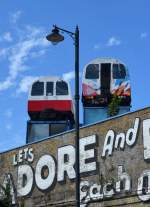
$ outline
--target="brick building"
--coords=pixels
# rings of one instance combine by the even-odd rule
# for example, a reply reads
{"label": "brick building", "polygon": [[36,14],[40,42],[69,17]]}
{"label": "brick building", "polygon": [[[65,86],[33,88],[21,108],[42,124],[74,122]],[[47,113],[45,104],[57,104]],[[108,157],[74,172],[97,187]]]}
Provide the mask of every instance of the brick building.
{"label": "brick building", "polygon": [[[81,206],[100,207],[118,206],[139,207],[143,206],[148,207],[150,205],[150,123],[150,107],[113,118],[80,128],[80,163],[81,179],[80,188]],[[75,135],[74,130],[68,132],[17,148],[0,154],[0,183],[4,185],[10,180],[12,199],[12,203],[15,207],[22,202],[25,207],[64,206],[75,206],[75,146]]]}

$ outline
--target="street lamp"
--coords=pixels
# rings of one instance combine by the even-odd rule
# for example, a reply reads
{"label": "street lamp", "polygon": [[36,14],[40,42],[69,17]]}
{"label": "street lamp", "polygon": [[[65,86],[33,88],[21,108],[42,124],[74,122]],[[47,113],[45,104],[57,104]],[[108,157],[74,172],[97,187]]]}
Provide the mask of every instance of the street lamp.
{"label": "street lamp", "polygon": [[80,166],[79,141],[79,30],[77,25],[74,33],[64,29],[60,28],[55,25],[53,25],[54,29],[53,28],[52,33],[46,36],[46,39],[54,44],[56,44],[64,40],[64,37],[59,33],[60,31],[64,32],[68,34],[73,38],[75,47],[75,135],[76,133],[75,140],[76,158],[76,165],[75,163],[76,169],[76,206],[79,207],[80,207]]}

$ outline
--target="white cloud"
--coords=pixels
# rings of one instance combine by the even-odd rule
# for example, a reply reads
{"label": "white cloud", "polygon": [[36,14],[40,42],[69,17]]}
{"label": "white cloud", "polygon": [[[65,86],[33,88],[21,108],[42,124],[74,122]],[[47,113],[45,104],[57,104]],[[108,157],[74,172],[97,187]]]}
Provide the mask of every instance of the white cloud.
{"label": "white cloud", "polygon": [[26,32],[28,34],[27,37],[31,37],[29,38],[36,36],[36,35],[40,35],[43,30],[42,28],[38,28],[30,25],[27,25],[25,26]]}
{"label": "white cloud", "polygon": [[20,17],[22,13],[22,11],[21,10],[17,10],[17,11],[12,14],[11,13],[10,21],[15,24],[18,20]]}
{"label": "white cloud", "polygon": [[19,87],[17,91],[17,93],[23,93],[21,92],[25,93],[28,92],[30,85],[37,79],[39,78],[37,77],[29,76],[25,76],[20,82]]}
{"label": "white cloud", "polygon": [[[62,76],[64,80],[69,81],[73,80],[75,77],[75,71],[71,71],[67,73],[64,73]],[[79,77],[81,77],[81,73],[79,73]]]}
{"label": "white cloud", "polygon": [[140,38],[142,39],[147,38],[148,34],[147,32],[144,32],[140,34]]}
{"label": "white cloud", "polygon": [[5,48],[2,50],[0,52],[1,55],[6,55],[6,51],[9,52],[9,56],[8,60],[9,64],[8,66],[9,70],[8,76],[6,78],[3,82],[0,82],[0,91],[5,90],[9,88],[16,83],[15,82],[15,81],[19,74],[28,69],[27,61],[32,58],[33,58],[32,53],[34,54],[34,58],[43,55],[44,53],[45,48],[49,46],[50,44],[44,37],[43,33],[43,29],[33,27],[33,32],[31,25],[30,27],[28,26],[25,31],[24,38],[25,39],[23,39],[12,46],[8,49],[9,48]]}
{"label": "white cloud", "polygon": [[6,90],[7,89],[13,85],[13,84],[12,80],[10,76],[8,76],[5,81],[1,82],[0,83],[0,91]]}
{"label": "white cloud", "polygon": [[110,47],[115,46],[119,46],[121,44],[121,40],[113,36],[109,38],[106,44],[106,46]]}
{"label": "white cloud", "polygon": [[46,49],[43,49],[43,50],[31,52],[31,54],[30,54],[32,58],[35,58],[40,57],[44,55],[45,55],[46,51]]}
{"label": "white cloud", "polygon": [[6,32],[5,34],[4,32],[3,39],[9,42],[13,42],[11,41],[13,40],[10,32]]}
{"label": "white cloud", "polygon": [[75,78],[75,72],[73,71],[66,73],[63,74],[63,79],[67,81],[70,81]]}
{"label": "white cloud", "polygon": [[96,50],[103,49],[107,47],[119,46],[121,44],[121,40],[118,38],[114,36],[113,36],[109,38],[107,42],[102,44],[103,43],[99,43],[95,44],[93,48]]}

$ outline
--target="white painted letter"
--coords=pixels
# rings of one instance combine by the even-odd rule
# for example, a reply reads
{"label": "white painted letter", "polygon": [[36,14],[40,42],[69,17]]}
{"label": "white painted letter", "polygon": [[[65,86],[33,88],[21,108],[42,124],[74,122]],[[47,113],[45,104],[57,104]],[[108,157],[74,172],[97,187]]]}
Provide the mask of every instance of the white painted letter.
{"label": "white painted letter", "polygon": [[113,130],[109,130],[106,135],[106,136],[103,149],[102,157],[105,157],[106,156],[106,152],[108,151],[108,155],[111,155],[113,150],[114,138],[115,135]]}
{"label": "white painted letter", "polygon": [[31,147],[28,152],[28,161],[31,162],[35,159],[34,158],[33,149]]}
{"label": "white painted letter", "polygon": [[146,160],[150,160],[150,119],[146,119],[148,120],[144,120],[143,123],[143,138],[144,152],[144,159]]}
{"label": "white painted letter", "polygon": [[134,145],[135,142],[137,137],[137,133],[139,125],[139,120],[141,119],[137,118],[135,120],[134,128],[130,128],[127,132],[126,137],[126,143],[130,146]]}
{"label": "white painted letter", "polygon": [[20,164],[23,160],[23,150],[19,150],[18,157],[18,161]]}
{"label": "white painted letter", "polygon": [[75,148],[71,145],[67,145],[69,146],[65,146],[58,149],[58,171],[57,180],[60,181],[64,181],[65,177],[64,175],[66,171],[67,173],[69,178],[72,179],[76,177],[74,166],[75,164]]}
{"label": "white painted letter", "polygon": [[[55,170],[55,162],[52,156],[48,155],[43,155],[39,160],[36,166],[35,175],[35,180],[37,185],[39,189],[44,190],[48,189],[53,183],[55,176],[56,171]],[[44,170],[45,166],[48,170],[48,175],[45,177],[43,176],[44,172],[42,174],[42,170]]]}
{"label": "white painted letter", "polygon": [[103,199],[103,193],[101,193],[101,189],[102,189],[101,185],[93,184],[90,188],[90,197],[92,200],[96,200]]}
{"label": "white painted letter", "polygon": [[[115,149],[120,148],[120,149],[124,149],[125,143],[125,134],[123,133],[121,133],[116,136],[115,145]],[[119,143],[120,141],[120,145]]]}
{"label": "white painted letter", "polygon": [[[129,175],[125,172],[123,172],[123,166],[118,166],[118,180],[120,181],[116,182],[116,192],[118,192],[118,193],[122,191],[120,190],[125,190],[125,192],[129,192],[131,189],[131,180]],[[121,189],[121,182],[124,182],[124,186],[123,184],[124,189]]]}
{"label": "white painted letter", "polygon": [[86,160],[91,159],[91,158],[96,160],[95,155],[93,147],[92,149],[87,149],[89,150],[85,149],[88,147],[90,148],[90,144],[91,145],[96,143],[96,135],[91,135],[93,136],[90,136],[80,139],[80,171],[81,173],[86,172],[92,171],[96,170],[96,161],[94,161],[86,163]]}
{"label": "white painted letter", "polygon": [[88,194],[90,185],[91,184],[87,181],[82,181],[80,184],[80,207],[84,207],[88,205],[86,205],[90,200],[90,198]]}
{"label": "white painted letter", "polygon": [[[139,199],[143,201],[147,201],[150,200],[150,172],[149,170],[145,170],[142,174],[138,180],[138,189],[137,191]],[[144,184],[144,178],[148,179],[147,180],[147,183]],[[146,185],[146,186],[143,185],[147,184]]]}
{"label": "white painted letter", "polygon": [[106,183],[108,184],[104,185],[103,189],[104,197],[109,198],[110,198],[114,195],[114,191],[113,187],[111,183]]}
{"label": "white painted letter", "polygon": [[33,184],[33,173],[32,168],[28,165],[20,165],[18,168],[18,173],[17,188],[17,193],[19,197],[20,195],[20,197],[28,195],[31,191]]}
{"label": "white painted letter", "polygon": [[17,165],[17,155],[15,153],[13,156],[13,164],[14,166]]}
{"label": "white painted letter", "polygon": [[28,148],[25,148],[24,151],[24,159],[27,160],[28,154]]}

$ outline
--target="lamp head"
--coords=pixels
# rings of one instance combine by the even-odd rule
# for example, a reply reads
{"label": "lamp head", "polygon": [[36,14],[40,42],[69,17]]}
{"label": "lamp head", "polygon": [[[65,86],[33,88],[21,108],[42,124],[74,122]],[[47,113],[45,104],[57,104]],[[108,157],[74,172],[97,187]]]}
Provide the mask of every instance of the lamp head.
{"label": "lamp head", "polygon": [[59,33],[59,29],[58,29],[55,27],[52,31],[52,33],[46,36],[46,39],[51,42],[53,43],[51,44],[55,44],[54,45],[64,40],[64,36]]}

